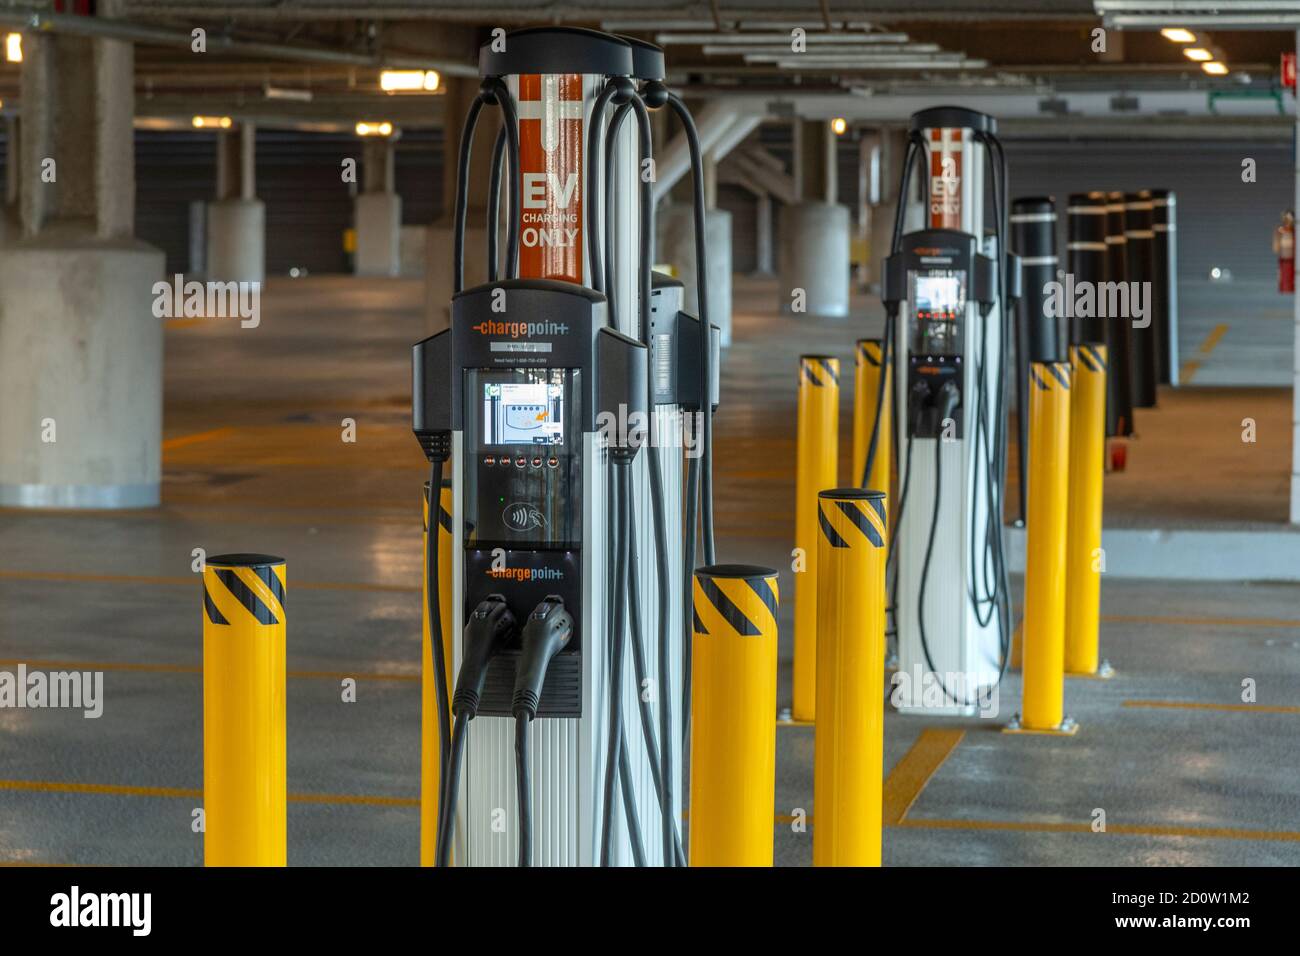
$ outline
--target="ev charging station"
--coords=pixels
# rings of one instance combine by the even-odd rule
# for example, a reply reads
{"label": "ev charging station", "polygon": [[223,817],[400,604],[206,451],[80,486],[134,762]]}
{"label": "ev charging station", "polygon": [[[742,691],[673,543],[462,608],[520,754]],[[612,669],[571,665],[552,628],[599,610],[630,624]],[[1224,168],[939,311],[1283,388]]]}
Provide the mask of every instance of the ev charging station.
{"label": "ev charging station", "polygon": [[[438,860],[459,865],[681,865],[681,770],[689,686],[690,592],[698,526],[704,564],[712,563],[711,416],[717,401],[718,329],[682,311],[681,283],[651,273],[653,225],[652,158],[648,109],[671,108],[685,127],[695,169],[698,262],[704,263],[702,165],[693,123],[683,103],[664,86],[663,51],[649,44],[583,28],[533,28],[505,34],[480,50],[481,91],[465,121],[459,171],[451,327],[414,346],[413,430],[432,465],[435,489],[449,460],[453,493],[452,606],[455,688],[439,686],[440,741],[442,792],[439,796]],[[462,290],[467,174],[475,125],[486,105],[499,106],[502,124],[493,158],[488,283]],[[500,163],[507,169],[506,255],[498,262]],[[437,562],[430,561],[429,601],[438,601]]]}
{"label": "ev charging station", "polygon": [[[878,413],[873,445],[892,430],[896,438],[901,493],[894,541],[893,620],[904,691],[900,711],[969,716],[977,712],[1000,680],[1010,654],[1011,613],[1002,527],[1007,428],[1004,346],[1009,341],[1010,301],[1019,296],[1019,261],[1007,251],[1007,170],[993,117],[960,107],[938,107],[913,114],[890,256],[885,263],[883,297],[887,315],[886,343],[893,369],[895,422],[882,433]],[[913,164],[920,166],[925,228],[903,235]],[[991,171],[992,210],[985,210],[986,175]]]}

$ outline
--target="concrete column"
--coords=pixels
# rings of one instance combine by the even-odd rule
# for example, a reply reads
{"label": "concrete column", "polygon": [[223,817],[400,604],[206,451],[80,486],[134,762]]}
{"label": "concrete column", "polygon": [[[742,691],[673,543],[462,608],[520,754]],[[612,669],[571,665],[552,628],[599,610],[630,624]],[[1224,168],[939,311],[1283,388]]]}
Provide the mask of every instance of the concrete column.
{"label": "concrete column", "polygon": [[[479,81],[472,79],[443,77],[447,92],[443,99],[444,135],[443,213],[430,228],[427,245],[426,290],[426,314],[431,332],[446,328],[449,321],[449,305],[453,290],[453,234],[457,176],[461,138],[466,114],[479,89]],[[491,156],[499,123],[497,107],[486,106],[481,113],[472,148],[468,185],[468,199],[466,224],[464,286],[468,288],[487,281],[486,243],[486,216]]]}
{"label": "concrete column", "polygon": [[795,178],[802,203],[783,208],[781,220],[780,306],[785,312],[797,311],[801,302],[805,312],[817,315],[847,316],[849,309],[850,281],[850,218],[848,208],[833,202],[837,194],[836,157],[836,138],[827,121],[797,121],[795,128]]}
{"label": "concrete column", "polygon": [[755,248],[756,261],[755,276],[766,276],[774,274],[773,237],[773,202],[770,193],[762,193],[756,196]]}
{"label": "concrete column", "polygon": [[401,198],[395,193],[395,143],[387,137],[365,140],[363,159],[363,192],[355,199],[354,222],[356,233],[355,271],[358,276],[398,276],[401,271]]}
{"label": "concrete column", "polygon": [[265,278],[265,205],[255,197],[255,125],[245,122],[235,130],[217,134],[217,175],[216,200],[210,204],[207,217],[207,278],[213,281],[262,282]]}
{"label": "concrete column", "polygon": [[21,218],[19,204],[20,160],[20,120],[18,116],[11,115],[5,117],[6,159],[5,184],[5,196],[3,207],[0,211],[0,242],[19,237],[21,233]]}
{"label": "concrete column", "polygon": [[[690,313],[699,316],[699,305],[693,204],[667,201],[659,206],[656,216],[657,250],[656,261],[671,264],[684,286],[684,309]],[[731,341],[732,283],[731,268],[732,217],[729,211],[714,208],[706,211],[705,232],[708,260],[709,321],[719,327],[722,346],[728,346]]]}
{"label": "concrete column", "polygon": [[796,311],[800,299],[804,307],[801,311],[815,315],[842,317],[848,315],[850,286],[850,220],[848,207],[823,203],[805,203],[783,208],[781,218],[781,259],[780,304],[784,312]]}
{"label": "concrete column", "polygon": [[203,200],[193,200],[188,205],[188,264],[187,273],[191,276],[206,276],[207,222],[208,203]]}
{"label": "concrete column", "polygon": [[[21,76],[21,163],[16,174],[23,235],[0,247],[0,382],[5,383],[0,415],[0,505],[34,507],[147,507],[159,502],[162,395],[162,322],[153,314],[154,286],[163,277],[163,253],[134,239],[133,47],[121,41],[27,32]],[[101,16],[116,13],[116,3],[100,3]]]}

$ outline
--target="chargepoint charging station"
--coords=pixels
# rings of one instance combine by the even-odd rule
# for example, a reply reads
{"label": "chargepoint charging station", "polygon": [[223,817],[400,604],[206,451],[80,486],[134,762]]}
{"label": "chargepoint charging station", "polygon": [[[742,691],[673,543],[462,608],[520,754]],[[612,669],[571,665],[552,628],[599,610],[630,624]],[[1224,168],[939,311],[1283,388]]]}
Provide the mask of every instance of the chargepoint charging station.
{"label": "chargepoint charging station", "polygon": [[[718,329],[682,312],[682,284],[651,272],[654,205],[649,108],[675,112],[692,147],[698,261],[704,269],[703,172],[694,125],[682,101],[665,88],[663,51],[644,42],[579,28],[537,28],[511,32],[480,50],[481,91],[466,119],[460,155],[451,327],[414,346],[413,427],[439,487],[444,464],[450,462],[453,509],[452,614],[455,687],[440,686],[438,865],[683,865],[680,828],[682,760],[689,694],[690,591],[699,528],[702,564],[712,563],[711,416],[717,400]],[[502,123],[492,161],[487,284],[462,289],[468,166],[475,125],[487,105],[498,106]],[[503,166],[506,174],[504,262],[497,241]],[[437,561],[430,561],[429,601],[438,601]]]}
{"label": "chargepoint charging station", "polygon": [[[1011,615],[1002,523],[1007,431],[1005,344],[1008,340],[1009,301],[1018,296],[1019,262],[1006,251],[1007,170],[994,118],[963,108],[938,106],[912,115],[891,252],[885,263],[883,296],[887,317],[885,345],[893,371],[895,422],[876,422],[872,446],[894,434],[901,490],[896,531],[890,543],[894,563],[891,600],[901,687],[894,697],[901,711],[970,716],[983,708],[1009,660]],[[908,203],[924,202],[923,229],[902,234]],[[919,200],[911,194],[913,165],[921,169]],[[985,210],[986,176],[990,173],[991,207]]]}

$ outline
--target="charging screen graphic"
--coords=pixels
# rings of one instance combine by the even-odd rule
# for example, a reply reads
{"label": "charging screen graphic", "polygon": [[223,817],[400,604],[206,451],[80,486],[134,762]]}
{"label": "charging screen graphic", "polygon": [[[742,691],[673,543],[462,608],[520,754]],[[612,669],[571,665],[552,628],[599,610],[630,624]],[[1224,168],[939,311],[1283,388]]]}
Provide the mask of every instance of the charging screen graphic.
{"label": "charging screen graphic", "polygon": [[464,542],[467,548],[573,549],[581,541],[581,468],[582,452],[581,371],[576,369],[518,368],[514,369],[466,369],[464,382],[466,471],[464,498]]}
{"label": "charging screen graphic", "polygon": [[564,401],[562,384],[546,382],[513,382],[497,383],[484,383],[484,443],[490,445],[524,444],[541,445],[559,445],[564,443]]}
{"label": "charging screen graphic", "polygon": [[912,285],[914,352],[930,355],[953,355],[961,352],[962,321],[965,309],[965,273],[953,271],[914,273]]}

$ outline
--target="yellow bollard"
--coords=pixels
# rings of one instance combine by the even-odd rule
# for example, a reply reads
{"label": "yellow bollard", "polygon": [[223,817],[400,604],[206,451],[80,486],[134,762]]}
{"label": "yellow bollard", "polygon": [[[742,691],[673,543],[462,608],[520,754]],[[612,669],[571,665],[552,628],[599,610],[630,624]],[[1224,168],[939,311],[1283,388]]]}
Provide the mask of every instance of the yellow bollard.
{"label": "yellow bollard", "polygon": [[690,866],[771,866],[773,862],[775,794],[776,697],[778,574],[770,568],[741,565],[717,565],[697,569],[694,582],[693,657],[689,851]]}
{"label": "yellow bollard", "polygon": [[203,621],[204,805],[204,860],[206,866],[286,866],[287,854],[286,819],[286,677],[285,562],[281,558],[256,554],[228,554],[207,559],[203,575],[204,597]]}
{"label": "yellow bollard", "polygon": [[886,381],[878,434],[876,455],[871,472],[864,483],[863,476],[876,417],[876,406],[880,380],[882,343],[880,339],[859,339],[856,344],[855,393],[851,484],[889,493],[891,485],[892,437],[892,374],[890,369],[885,369]]}
{"label": "yellow bollard", "polygon": [[804,355],[800,359],[797,424],[795,525],[796,569],[792,716],[797,721],[812,721],[815,717],[817,618],[817,493],[823,489],[837,485],[838,456],[839,360],[833,357]]}
{"label": "yellow bollard", "polygon": [[[439,731],[428,606],[427,573],[423,576],[422,631],[421,813],[421,839],[420,846],[421,866],[435,866],[438,802],[440,790]],[[443,480],[440,496],[438,550],[438,571],[445,666],[449,697],[453,686],[452,575],[452,489],[450,479]],[[423,560],[427,568],[429,517],[429,481],[423,484],[423,509],[424,521]]]}
{"label": "yellow bollard", "polygon": [[1111,676],[1111,668],[1099,660],[1099,612],[1101,567],[1100,563],[1103,514],[1103,481],[1105,462],[1107,381],[1107,348],[1100,344],[1083,344],[1070,347],[1074,373],[1070,401],[1069,474],[1065,617],[1065,672],[1072,675]]}
{"label": "yellow bollard", "polygon": [[879,866],[881,862],[883,759],[885,618],[886,496],[881,491],[848,488],[821,491],[819,497],[817,726],[815,730],[813,860],[815,866]]}
{"label": "yellow bollard", "polygon": [[1029,423],[1026,575],[1022,645],[1023,703],[1018,730],[1041,732],[1073,732],[1074,725],[1063,712],[1066,548],[1068,493],[1070,370],[1068,363],[1031,363],[1029,377]]}

